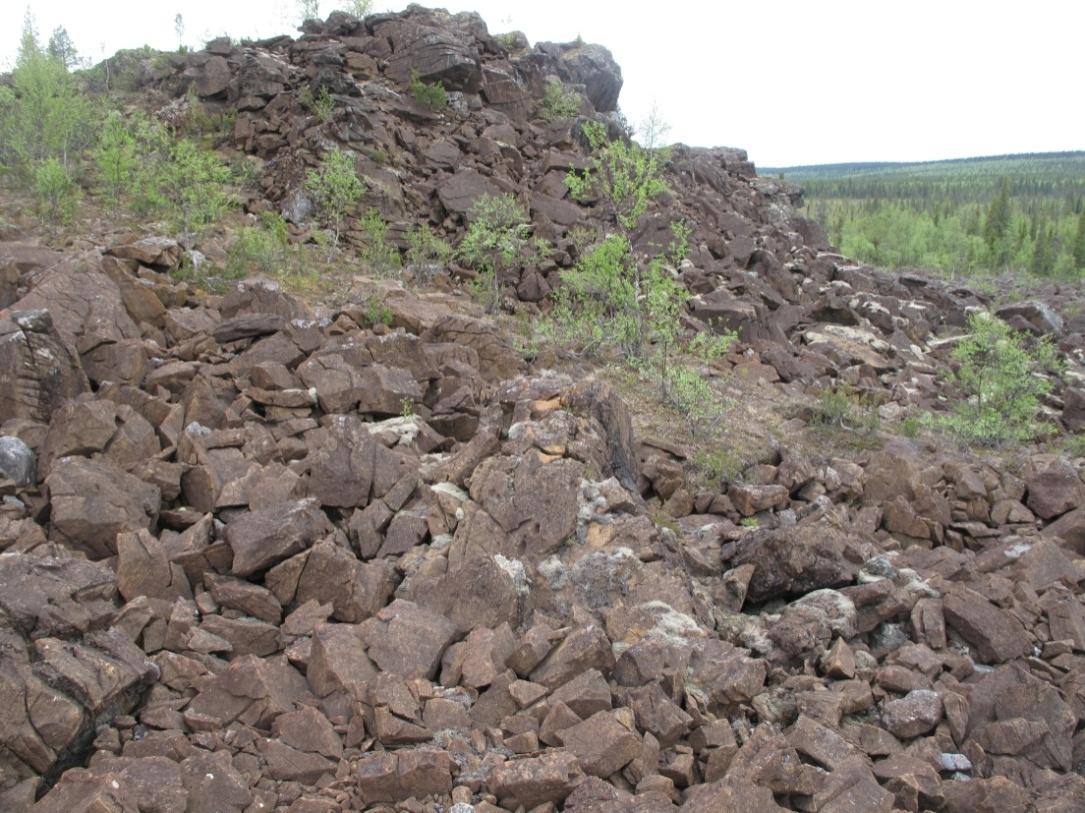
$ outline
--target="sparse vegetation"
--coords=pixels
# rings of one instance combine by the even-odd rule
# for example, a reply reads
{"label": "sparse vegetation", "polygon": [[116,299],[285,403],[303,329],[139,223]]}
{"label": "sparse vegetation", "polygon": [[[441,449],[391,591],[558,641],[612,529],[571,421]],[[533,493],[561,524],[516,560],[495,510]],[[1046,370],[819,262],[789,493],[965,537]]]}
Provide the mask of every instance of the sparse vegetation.
{"label": "sparse vegetation", "polygon": [[371,207],[365,214],[361,223],[363,235],[363,245],[359,253],[360,259],[369,271],[381,276],[389,276],[398,273],[402,266],[402,259],[398,248],[389,240],[388,227],[377,209]]}
{"label": "sparse vegetation", "polygon": [[1078,231],[1085,212],[1085,152],[905,164],[844,165],[795,168],[784,173],[786,179],[800,183],[806,192],[808,214],[826,227],[830,241],[849,256],[886,267],[916,267],[972,277],[1012,272],[1016,276],[1027,275],[1072,279],[1085,278],[1085,236],[1076,251]]}
{"label": "sparse vegetation", "polygon": [[841,385],[821,391],[812,407],[809,422],[816,429],[829,434],[837,440],[859,448],[868,448],[878,445],[881,428],[881,420],[876,406],[848,387]]}
{"label": "sparse vegetation", "polygon": [[431,112],[439,112],[447,106],[447,93],[441,82],[425,83],[416,72],[412,72],[409,88],[412,97],[419,106]]}
{"label": "sparse vegetation", "polygon": [[408,235],[407,265],[411,278],[418,282],[430,282],[442,270],[446,267],[454,253],[453,248],[432,229],[424,224],[418,224]]}
{"label": "sparse vegetation", "polygon": [[337,149],[327,153],[322,160],[318,169],[310,170],[306,180],[306,186],[314,195],[321,213],[331,226],[332,236],[329,246],[329,257],[337,249],[343,222],[347,216],[353,212],[365,191],[365,186],[356,173],[354,155],[349,152]]}
{"label": "sparse vegetation", "polygon": [[536,115],[547,122],[576,116],[580,110],[581,98],[577,93],[565,87],[559,80],[548,80],[546,84],[542,99],[537,106]]}
{"label": "sparse vegetation", "polygon": [[495,312],[500,304],[501,287],[504,274],[520,262],[530,247],[530,228],[527,213],[512,195],[484,195],[475,202],[468,215],[469,225],[466,233],[457,250],[460,259],[477,273],[474,291],[488,312]]}
{"label": "sparse vegetation", "polygon": [[298,97],[299,103],[322,123],[331,121],[335,113],[335,100],[330,94],[326,87],[322,87],[315,95],[310,88],[306,87],[299,92]]}
{"label": "sparse vegetation", "polygon": [[1060,366],[1055,348],[1047,340],[1037,340],[1029,349],[1026,337],[1017,333],[1001,319],[984,313],[976,313],[969,318],[969,333],[955,348],[952,355],[956,368],[951,382],[958,390],[960,397],[949,415],[937,419],[936,423],[949,431],[965,443],[988,446],[995,446],[1034,440],[1050,433],[1054,427],[1041,417],[1040,398],[1051,390],[1050,375],[1058,372]]}

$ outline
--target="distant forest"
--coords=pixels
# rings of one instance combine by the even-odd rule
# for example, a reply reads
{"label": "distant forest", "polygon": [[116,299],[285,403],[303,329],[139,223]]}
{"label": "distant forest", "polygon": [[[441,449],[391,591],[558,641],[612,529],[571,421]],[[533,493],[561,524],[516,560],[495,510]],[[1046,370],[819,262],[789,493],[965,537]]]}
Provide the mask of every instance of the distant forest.
{"label": "distant forest", "polygon": [[801,184],[806,192],[806,214],[826,227],[831,242],[845,254],[878,266],[923,268],[957,276],[1012,274],[1072,280],[1085,279],[1085,151],[1013,155],[915,163],[859,163],[760,169],[761,175],[774,175]]}

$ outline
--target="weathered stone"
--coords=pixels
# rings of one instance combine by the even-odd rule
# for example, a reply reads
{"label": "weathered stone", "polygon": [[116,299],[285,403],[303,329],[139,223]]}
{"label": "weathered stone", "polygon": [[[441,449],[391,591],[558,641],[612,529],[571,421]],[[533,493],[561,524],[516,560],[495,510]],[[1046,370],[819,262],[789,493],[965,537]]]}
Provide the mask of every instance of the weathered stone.
{"label": "weathered stone", "polygon": [[367,646],[369,656],[382,671],[391,672],[407,677],[434,678],[444,651],[457,637],[456,626],[446,618],[406,600],[396,600],[363,624],[360,633]]}
{"label": "weathered stone", "polygon": [[619,770],[639,755],[642,743],[635,732],[614,712],[600,711],[582,722],[562,732],[565,748],[576,757],[581,768],[587,774],[604,778]]}
{"label": "weathered stone", "polygon": [[329,532],[330,524],[313,498],[285,502],[274,506],[246,512],[229,523],[226,528],[225,537],[233,552],[232,574],[239,576],[246,576],[266,568],[308,547]]}
{"label": "weathered stone", "polygon": [[93,558],[102,558],[116,553],[116,538],[119,533],[152,528],[156,522],[160,506],[160,493],[157,487],[146,484],[105,461],[92,461],[77,457],[66,457],[54,462],[45,483],[49,491],[52,509],[51,526],[55,537],[85,552]]}
{"label": "weathered stone", "polygon": [[909,692],[904,698],[886,702],[882,708],[882,723],[894,735],[902,739],[910,739],[929,732],[942,719],[943,707],[941,698],[937,692],[922,689]]}
{"label": "weathered stone", "polygon": [[55,409],[66,400],[73,398],[88,389],[88,382],[77,356],[55,329],[49,310],[4,312],[0,317],[0,367],[11,377],[10,384],[0,387],[0,423],[17,417],[48,423]]}

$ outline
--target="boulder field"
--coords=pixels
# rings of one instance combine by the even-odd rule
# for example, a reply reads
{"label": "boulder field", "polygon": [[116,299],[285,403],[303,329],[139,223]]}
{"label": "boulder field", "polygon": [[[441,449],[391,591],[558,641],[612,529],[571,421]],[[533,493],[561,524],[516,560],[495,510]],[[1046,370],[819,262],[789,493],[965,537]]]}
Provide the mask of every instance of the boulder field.
{"label": "boulder field", "polygon": [[[1085,809],[1085,482],[1065,456],[1034,452],[1014,471],[966,453],[896,438],[875,449],[810,455],[784,443],[733,482],[694,483],[685,465],[692,451],[637,434],[629,404],[601,378],[551,371],[518,352],[507,329],[452,294],[363,279],[336,305],[307,303],[256,277],[213,296],[172,280],[187,248],[153,233],[65,251],[0,242],[0,810],[16,813],[330,813],[343,810],[424,813],[704,813],[739,810],[749,813],[1069,813]],[[302,36],[234,46],[222,40],[139,75],[145,97],[172,105],[188,91],[235,116],[231,144],[259,161],[262,194],[246,204],[295,214],[309,206],[300,180],[327,140],[358,152],[373,204],[397,233],[426,220],[455,241],[472,202],[489,190],[526,194],[535,232],[556,244],[555,261],[505,280],[511,307],[533,315],[576,254],[573,230],[603,217],[565,194],[563,174],[586,159],[578,118],[614,121],[622,74],[605,48],[491,37],[481,19],[411,7],[403,13],[307,22]],[[635,242],[646,251],[678,214],[692,226],[691,255],[676,272],[690,292],[689,329],[738,331],[739,343],[720,366],[785,396],[833,380],[876,395],[885,414],[937,403],[948,352],[971,310],[992,304],[983,294],[920,275],[879,273],[832,252],[818,225],[795,214],[799,189],[758,176],[742,150],[675,147],[668,164],[669,198],[646,215]],[[1072,372],[1043,406],[1070,431],[1085,425],[1080,356],[1085,325],[1055,290],[1001,308],[1010,324],[1056,340]],[[579,93],[580,117],[545,122],[535,110],[549,80]],[[449,90],[449,110],[424,111],[405,92],[412,74]],[[318,123],[298,99],[302,88],[334,96],[334,118]],[[389,318],[374,324],[367,304],[378,289]]]}

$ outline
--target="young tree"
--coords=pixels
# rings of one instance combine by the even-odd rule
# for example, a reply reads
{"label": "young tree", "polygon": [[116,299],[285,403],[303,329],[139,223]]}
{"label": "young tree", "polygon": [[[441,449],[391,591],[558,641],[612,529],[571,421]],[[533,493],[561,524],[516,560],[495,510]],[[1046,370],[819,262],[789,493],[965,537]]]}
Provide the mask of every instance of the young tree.
{"label": "young tree", "polygon": [[131,193],[140,168],[139,153],[136,138],[126,124],[120,113],[114,111],[109,114],[99,132],[93,155],[99,178],[106,195],[111,201],[115,211],[121,199],[127,193]]}
{"label": "young tree", "polygon": [[465,264],[475,269],[479,275],[476,288],[485,305],[487,312],[495,312],[499,306],[502,276],[522,259],[530,244],[530,228],[527,213],[511,194],[495,195],[483,195],[474,204],[468,214],[469,225],[466,233],[458,248],[458,254]]}
{"label": "young tree", "polygon": [[332,227],[332,240],[329,250],[329,258],[337,248],[343,221],[355,208],[365,192],[364,183],[358,178],[355,167],[355,159],[352,153],[337,149],[325,154],[318,169],[309,171],[306,181],[306,186],[314,195],[319,208]]}
{"label": "young tree", "polygon": [[1071,252],[1074,266],[1080,272],[1085,273],[1085,205],[1078,217],[1074,240],[1072,246]]}
{"label": "young tree", "polygon": [[319,19],[320,15],[320,0],[297,0],[302,23],[309,20],[315,19]]}
{"label": "young tree", "polygon": [[78,67],[82,61],[74,44],[63,25],[53,30],[47,45],[47,52],[50,57],[61,64],[68,70]]}
{"label": "young tree", "polygon": [[178,48],[179,52],[184,52],[185,48],[184,44],[185,24],[182,14],[178,12],[175,16],[174,21],[175,32],[178,40]]}
{"label": "young tree", "polygon": [[24,25],[20,47],[12,77],[12,96],[5,105],[0,142],[0,154],[4,163],[17,169],[26,179],[31,180],[38,164],[49,158],[57,158],[69,172],[77,154],[88,141],[90,133],[90,106],[88,100],[80,94],[64,63],[40,47],[32,19],[28,12]]}
{"label": "young tree", "polygon": [[226,186],[231,178],[230,170],[215,151],[203,149],[189,139],[182,139],[175,142],[169,152],[169,159],[160,169],[157,180],[158,186],[165,200],[169,201],[174,209],[176,224],[183,234],[190,233],[217,220],[230,204]]}
{"label": "young tree", "polygon": [[976,313],[969,318],[969,333],[955,348],[952,357],[957,366],[954,379],[963,397],[945,422],[948,428],[967,442],[993,446],[1011,442],[1029,441],[1043,433],[1046,425],[1036,417],[1040,414],[1040,398],[1052,388],[1044,373],[1059,370],[1056,352],[1050,342],[1040,341],[1030,354],[1024,339],[1002,320],[985,313]]}
{"label": "young tree", "polygon": [[373,13],[374,7],[374,0],[349,0],[345,3],[344,10],[356,17],[361,19]]}
{"label": "young tree", "polygon": [[1004,177],[1000,182],[999,189],[988,208],[984,227],[983,236],[990,252],[996,263],[1002,263],[1005,258],[1005,250],[1002,243],[1010,223],[1011,215],[1009,193],[1009,179]]}

